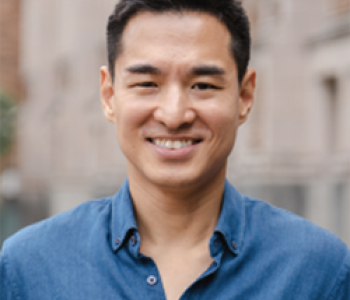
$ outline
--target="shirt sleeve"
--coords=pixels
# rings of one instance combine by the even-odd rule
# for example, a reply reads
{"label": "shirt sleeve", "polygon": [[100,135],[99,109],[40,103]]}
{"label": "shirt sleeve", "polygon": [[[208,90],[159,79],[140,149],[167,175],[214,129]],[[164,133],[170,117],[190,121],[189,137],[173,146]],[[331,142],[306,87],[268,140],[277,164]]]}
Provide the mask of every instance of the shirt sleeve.
{"label": "shirt sleeve", "polygon": [[4,251],[0,252],[0,299],[3,300],[15,300],[15,296],[13,295],[13,291],[11,287],[8,271],[8,266],[6,261],[5,258]]}

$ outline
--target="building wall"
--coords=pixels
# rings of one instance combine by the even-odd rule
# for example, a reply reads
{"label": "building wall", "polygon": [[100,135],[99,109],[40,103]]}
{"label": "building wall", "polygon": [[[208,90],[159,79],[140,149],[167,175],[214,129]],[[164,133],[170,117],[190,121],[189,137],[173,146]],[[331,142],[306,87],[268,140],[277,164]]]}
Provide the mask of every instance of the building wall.
{"label": "building wall", "polygon": [[115,138],[113,127],[106,122],[102,113],[99,100],[99,67],[106,62],[105,53],[105,26],[107,18],[113,7],[113,1],[98,2],[93,0],[75,1],[62,1],[26,0],[22,7],[23,25],[22,71],[27,88],[27,101],[22,108],[20,121],[21,131],[21,164],[26,194],[34,200],[40,195],[48,200],[49,213],[53,214],[65,210],[93,197],[114,193],[125,178],[125,164]]}
{"label": "building wall", "polygon": [[250,121],[242,128],[235,152],[231,159],[229,176],[243,192],[258,197],[295,212],[334,232],[350,245],[350,234],[348,217],[350,205],[350,149],[346,131],[350,124],[350,75],[350,1],[312,0],[305,1],[287,0],[283,1],[272,0],[268,1],[244,1],[253,17],[253,55],[251,65],[257,69],[258,79],[257,99]]}
{"label": "building wall", "polygon": [[[19,70],[19,47],[20,43],[19,28],[19,10],[20,4],[19,0],[1,0],[0,3],[0,90],[16,101],[20,101],[21,92],[21,88]],[[0,157],[0,175],[3,170],[11,166],[16,165],[16,147],[14,146],[6,156]]]}
{"label": "building wall", "polygon": [[[350,56],[349,9],[348,0],[245,0],[244,3],[251,17],[253,30],[253,48],[251,66],[257,69],[258,75],[257,99],[248,123],[241,128],[235,150],[230,158],[228,177],[241,191],[295,212],[336,233],[350,244],[350,226],[347,215],[350,211],[350,141],[347,137],[350,109]],[[20,116],[20,163],[23,180],[23,194],[29,202],[39,198],[47,200],[50,215],[70,208],[90,198],[110,194],[116,191],[126,177],[126,167],[125,160],[117,144],[113,126],[105,121],[99,103],[99,66],[105,62],[105,25],[115,1],[75,0],[27,0],[22,2],[22,29],[21,66],[27,94]]]}
{"label": "building wall", "polygon": [[[0,3],[0,93],[7,96],[16,103],[20,102],[22,92],[21,89],[21,82],[19,72],[19,57],[20,35],[19,28],[20,0],[1,0]],[[18,192],[16,192],[17,188],[12,185],[13,188],[6,186],[4,182],[9,180],[10,173],[15,181],[18,182],[17,162],[17,145],[15,137],[11,145],[5,153],[0,153],[0,246],[3,239],[17,230],[23,225],[20,220]]]}
{"label": "building wall", "polygon": [[19,10],[20,0],[1,0],[0,5],[0,87],[6,92],[16,98],[20,97],[19,62],[19,38],[20,40],[19,31]]}

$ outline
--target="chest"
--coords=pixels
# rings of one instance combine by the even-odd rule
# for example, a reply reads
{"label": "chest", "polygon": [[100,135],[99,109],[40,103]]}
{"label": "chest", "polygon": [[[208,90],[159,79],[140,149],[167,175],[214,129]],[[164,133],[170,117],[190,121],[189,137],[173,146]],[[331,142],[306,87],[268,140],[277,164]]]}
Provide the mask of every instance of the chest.
{"label": "chest", "polygon": [[34,270],[29,274],[24,274],[23,284],[19,283],[20,295],[23,299],[34,300],[48,299],[101,300],[115,299],[126,300],[152,299],[173,300],[178,299],[182,300],[211,299],[219,300],[244,299],[251,300],[281,299],[285,300],[322,299],[322,287],[309,285],[302,268],[292,268],[286,264],[275,265],[270,262],[241,260],[229,254],[224,254],[221,258],[208,263],[207,267],[199,267],[186,261],[181,263],[175,261],[168,264],[158,266],[153,260],[133,257],[126,251],[120,251],[116,255],[108,257],[102,257],[93,261],[81,257],[73,259],[61,257],[62,261],[53,261]]}
{"label": "chest", "polygon": [[161,280],[165,295],[167,300],[178,300],[192,284],[196,282],[206,271],[210,269],[213,261],[208,252],[207,255],[186,255],[178,256],[178,255],[158,257],[155,258],[155,263],[157,267],[159,276]]}

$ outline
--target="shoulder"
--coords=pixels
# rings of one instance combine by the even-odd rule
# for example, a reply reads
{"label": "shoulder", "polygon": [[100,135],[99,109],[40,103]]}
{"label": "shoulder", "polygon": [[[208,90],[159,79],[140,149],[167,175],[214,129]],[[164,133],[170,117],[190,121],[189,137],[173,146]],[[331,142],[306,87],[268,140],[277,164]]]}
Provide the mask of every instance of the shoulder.
{"label": "shoulder", "polygon": [[336,292],[339,288],[350,275],[350,250],[337,236],[305,219],[287,211],[273,206],[265,202],[244,196],[243,197],[245,208],[246,224],[245,233],[253,245],[268,257],[270,257],[270,264],[294,274],[298,274],[298,278],[303,278],[303,286],[307,289],[309,285],[314,287],[318,286],[319,290],[325,289],[325,294],[331,295]]}
{"label": "shoulder", "polygon": [[340,239],[330,232],[295,214],[269,204],[263,201],[244,196],[243,197],[245,205],[246,224],[248,230],[252,230],[251,234],[258,233],[256,230],[259,229],[259,234],[264,236],[264,238],[272,239],[281,242],[286,241],[291,248],[310,247],[322,247],[325,251],[329,248],[346,248],[345,244]]}
{"label": "shoulder", "polygon": [[345,253],[348,249],[344,243],[335,235],[327,230],[322,228],[303,218],[285,210],[278,208],[263,201],[244,196],[243,197],[245,205],[246,225],[246,229],[251,234],[257,238],[260,236],[274,244],[275,243],[281,246],[285,244],[292,250],[304,250],[321,252],[318,250],[322,249],[322,254],[326,255],[330,253],[334,253],[340,251]]}
{"label": "shoulder", "polygon": [[37,287],[40,281],[42,294],[52,286],[48,283],[59,279],[60,270],[64,270],[75,271],[70,267],[75,265],[92,249],[91,244],[95,243],[100,244],[106,243],[109,229],[112,201],[112,197],[98,200],[88,201],[71,210],[24,228],[4,242],[0,257],[0,298],[10,299],[14,296],[27,299],[26,292],[33,290],[38,290]]}
{"label": "shoulder", "polygon": [[4,256],[9,255],[13,259],[20,258],[25,254],[35,253],[39,251],[43,251],[56,247],[61,248],[64,246],[68,246],[71,242],[79,240],[83,235],[89,234],[94,226],[100,226],[102,222],[107,224],[110,217],[111,205],[111,197],[86,202],[69,211],[57,215],[24,228],[9,238],[4,242],[2,251]]}

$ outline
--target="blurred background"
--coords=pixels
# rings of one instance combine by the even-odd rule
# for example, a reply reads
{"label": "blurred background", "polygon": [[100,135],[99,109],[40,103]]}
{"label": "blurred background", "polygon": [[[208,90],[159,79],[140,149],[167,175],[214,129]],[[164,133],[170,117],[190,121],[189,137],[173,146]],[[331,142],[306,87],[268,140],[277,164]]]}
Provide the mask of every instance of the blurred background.
{"label": "blurred background", "polygon": [[[107,19],[117,0],[0,0],[0,246],[4,239],[22,227],[71,208],[88,199],[114,194],[126,178],[126,164],[116,140],[113,126],[104,119],[99,103],[99,67],[106,62],[105,29]],[[249,120],[240,130],[236,146],[230,160],[228,178],[243,193],[259,198],[298,214],[335,233],[350,246],[350,4],[350,0],[242,0],[251,20],[253,41],[251,66],[258,71],[258,85],[256,102]]]}

